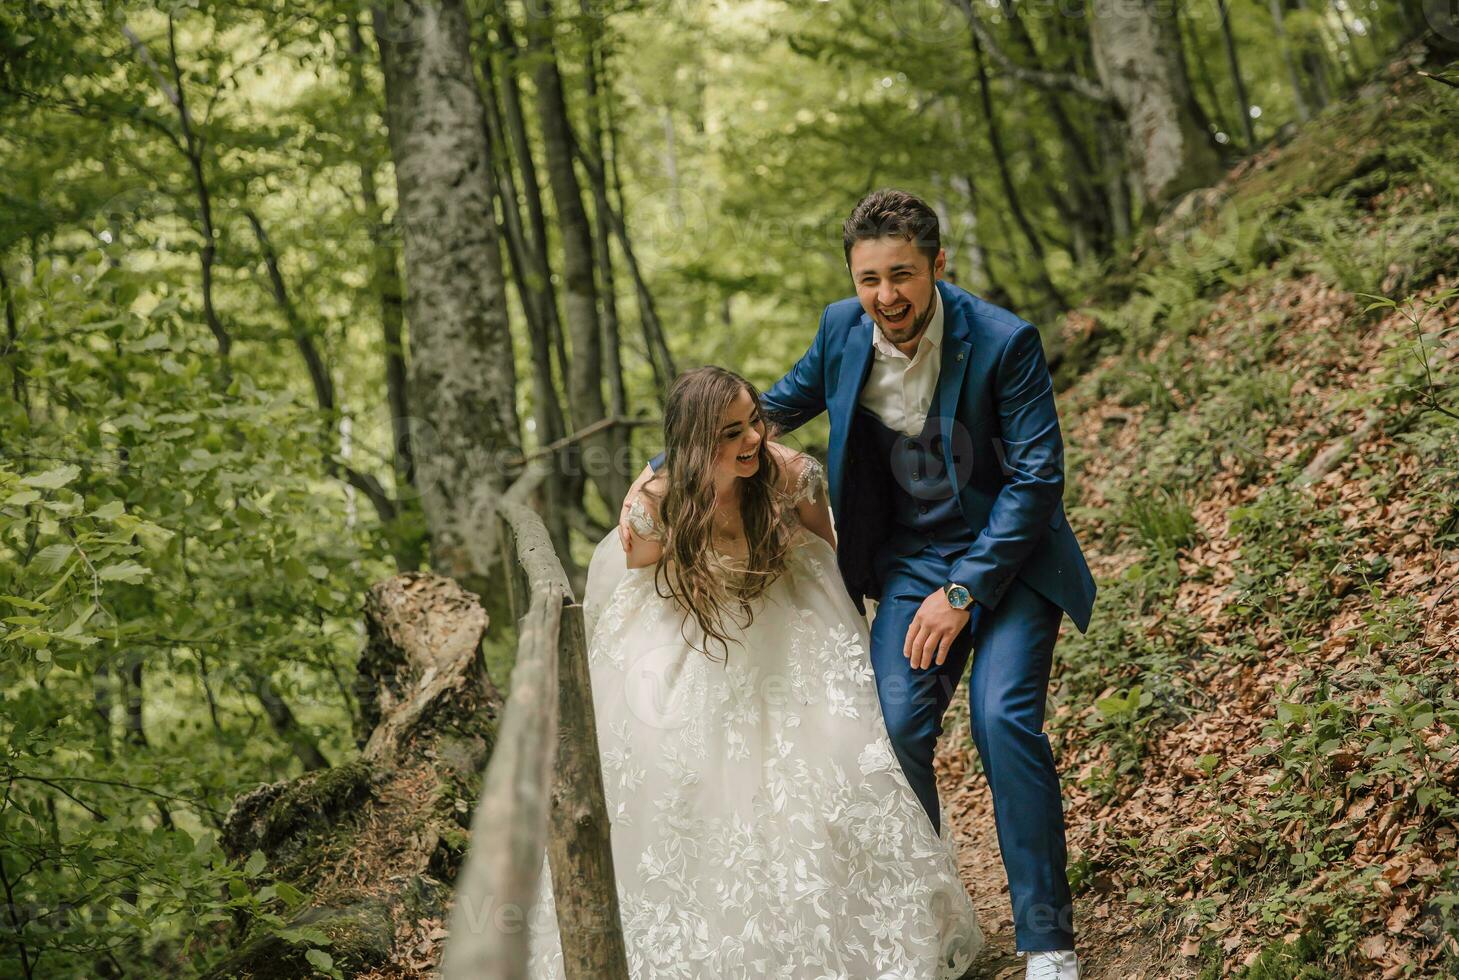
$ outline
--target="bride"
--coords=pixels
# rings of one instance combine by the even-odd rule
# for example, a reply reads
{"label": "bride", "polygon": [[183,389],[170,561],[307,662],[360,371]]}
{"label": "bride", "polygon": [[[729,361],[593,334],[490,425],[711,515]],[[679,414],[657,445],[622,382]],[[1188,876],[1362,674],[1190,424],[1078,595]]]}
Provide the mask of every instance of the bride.
{"label": "bride", "polygon": [[[984,941],[958,871],[948,821],[940,838],[896,760],[884,724],[868,654],[868,629],[840,581],[822,469],[817,460],[768,441],[755,388],[731,371],[707,366],[680,376],[670,393],[664,416],[665,465],[630,507],[626,550],[616,531],[598,545],[590,565],[585,601],[589,663],[621,916],[632,978],[749,978],[957,978],[967,969]],[[537,904],[530,916],[531,977],[563,976],[550,875],[544,859]]]}

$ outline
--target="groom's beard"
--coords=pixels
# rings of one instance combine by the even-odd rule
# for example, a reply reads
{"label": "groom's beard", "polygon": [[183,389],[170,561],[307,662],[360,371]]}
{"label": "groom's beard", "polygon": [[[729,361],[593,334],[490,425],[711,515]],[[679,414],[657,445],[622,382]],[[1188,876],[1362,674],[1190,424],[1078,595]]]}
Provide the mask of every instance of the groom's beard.
{"label": "groom's beard", "polygon": [[887,340],[896,345],[908,343],[920,338],[934,312],[935,298],[925,309],[913,324],[901,331],[892,332],[887,330],[884,325],[878,324]]}

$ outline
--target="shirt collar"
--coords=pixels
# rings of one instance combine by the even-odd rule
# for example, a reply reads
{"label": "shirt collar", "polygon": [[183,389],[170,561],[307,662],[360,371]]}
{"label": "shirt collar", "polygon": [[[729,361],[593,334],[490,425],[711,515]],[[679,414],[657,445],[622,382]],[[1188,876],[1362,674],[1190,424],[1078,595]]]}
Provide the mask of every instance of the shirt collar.
{"label": "shirt collar", "polygon": [[[944,311],[940,293],[934,283],[934,311],[918,347],[918,353],[922,351],[924,343],[930,344],[934,351],[940,351],[944,333]],[[877,352],[885,356],[911,360],[884,336],[879,325],[873,324],[873,344]]]}

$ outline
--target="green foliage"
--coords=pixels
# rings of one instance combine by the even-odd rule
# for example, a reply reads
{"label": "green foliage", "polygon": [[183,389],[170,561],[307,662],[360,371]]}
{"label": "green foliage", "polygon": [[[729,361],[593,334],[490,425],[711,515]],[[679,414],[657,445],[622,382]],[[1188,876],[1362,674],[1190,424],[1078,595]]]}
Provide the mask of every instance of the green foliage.
{"label": "green foliage", "polygon": [[[39,958],[49,976],[90,975],[108,955],[152,961],[151,972],[174,972],[177,944],[240,917],[279,918],[303,899],[286,886],[260,884],[257,857],[239,869],[226,861],[215,843],[223,814],[238,792],[296,769],[291,746],[302,737],[336,757],[350,750],[352,699],[342,685],[360,645],[358,610],[364,586],[389,570],[384,547],[345,512],[340,484],[325,475],[318,419],[290,395],[261,388],[246,374],[223,380],[208,341],[194,331],[164,278],[135,268],[132,256],[114,244],[65,262],[41,261],[31,282],[13,287],[11,298],[23,317],[25,387],[42,398],[0,401],[7,448],[0,464],[0,655],[5,666],[0,730],[4,740],[3,869],[19,924],[5,956]],[[293,708],[295,730],[271,727],[258,699],[261,682]]]}
{"label": "green foliage", "polygon": [[1150,494],[1129,494],[1123,504],[1121,523],[1133,529],[1151,557],[1155,559],[1173,559],[1176,553],[1191,544],[1196,534],[1196,523],[1188,503],[1164,487]]}

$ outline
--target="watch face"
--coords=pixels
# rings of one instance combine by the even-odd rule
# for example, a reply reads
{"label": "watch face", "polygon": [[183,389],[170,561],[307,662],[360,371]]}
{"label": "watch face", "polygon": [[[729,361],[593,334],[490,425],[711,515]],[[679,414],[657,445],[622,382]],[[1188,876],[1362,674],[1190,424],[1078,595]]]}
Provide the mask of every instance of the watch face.
{"label": "watch face", "polygon": [[967,589],[959,585],[952,585],[945,590],[950,604],[955,608],[960,609],[966,608],[971,603],[971,598]]}

